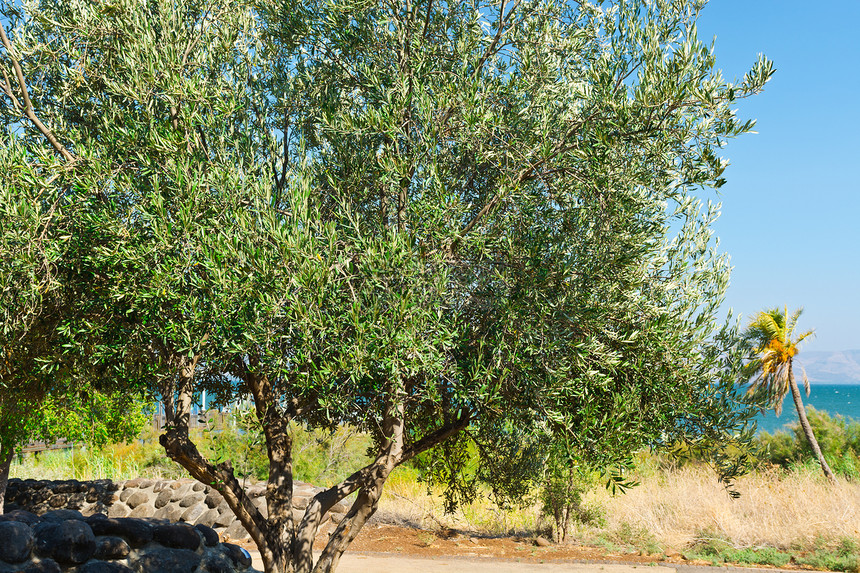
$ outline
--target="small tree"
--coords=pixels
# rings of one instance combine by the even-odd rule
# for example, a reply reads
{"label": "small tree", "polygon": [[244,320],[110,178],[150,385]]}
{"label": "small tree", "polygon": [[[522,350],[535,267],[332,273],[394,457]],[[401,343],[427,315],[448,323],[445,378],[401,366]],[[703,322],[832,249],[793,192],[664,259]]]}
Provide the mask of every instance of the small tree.
{"label": "small tree", "polygon": [[80,386],[61,394],[56,389],[34,401],[22,399],[13,401],[6,395],[0,405],[0,444],[4,456],[0,461],[0,514],[2,510],[12,461],[16,452],[30,441],[41,441],[50,442],[60,438],[98,448],[110,443],[135,439],[139,436],[148,419],[144,412],[144,404],[138,396],[118,392],[108,393]]}
{"label": "small tree", "polygon": [[[522,445],[523,434],[563,440],[597,467],[624,467],[632,452],[645,445],[716,442],[732,437],[747,415],[724,382],[737,376],[730,328],[717,338],[714,315],[728,281],[728,263],[711,245],[709,226],[718,212],[692,195],[695,188],[720,186],[725,163],[716,155],[726,139],[750,130],[732,109],[738,99],[759,91],[772,71],[763,58],[742,82],[726,83],[714,69],[714,55],[694,35],[699,4],[621,2],[604,8],[587,3],[543,2],[368,3],[194,2],[125,0],[117,3],[58,3],[5,10],[14,31],[5,58],[28,66],[35,107],[20,106],[25,80],[5,89],[6,140],[27,150],[20,161],[41,168],[53,154],[73,156],[64,196],[91,198],[77,220],[97,232],[80,259],[95,279],[83,328],[66,329],[68,356],[89,354],[92,369],[112,369],[116,379],[148,385],[161,394],[169,421],[160,443],[192,476],[218,490],[258,545],[267,571],[330,571],[377,507],[385,482],[396,467],[426,452],[428,476],[446,485],[450,504],[473,497],[481,480],[501,495],[515,496],[529,485],[517,468],[538,469],[543,450]],[[222,397],[251,396],[265,439],[269,462],[266,517],[246,496],[229,463],[206,460],[188,434],[194,392],[203,386]],[[372,461],[294,512],[291,422],[321,428],[349,424],[373,436]],[[312,548],[324,516],[336,503],[354,493],[354,501],[314,564]]]}
{"label": "small tree", "polygon": [[[763,395],[769,407],[774,409],[777,416],[781,413],[783,401],[787,393],[791,392],[802,430],[819,463],[824,474],[830,481],[835,483],[835,478],[822,453],[807,417],[793,369],[795,357],[799,351],[798,345],[814,334],[812,330],[795,335],[795,331],[802,309],[798,309],[789,315],[785,309],[774,308],[759,312],[752,320],[744,333],[745,339],[750,342],[754,358],[749,360],[744,370],[744,380],[750,383],[749,393]],[[804,371],[803,380],[808,397],[810,390],[808,380]]]}
{"label": "small tree", "polygon": [[590,468],[577,459],[571,459],[565,456],[555,456],[549,458],[540,492],[540,501],[542,505],[542,515],[552,520],[552,530],[555,541],[561,544],[565,541],[574,523],[591,524],[599,524],[603,518],[599,511],[585,506],[583,502],[583,495],[598,484],[602,471]]}

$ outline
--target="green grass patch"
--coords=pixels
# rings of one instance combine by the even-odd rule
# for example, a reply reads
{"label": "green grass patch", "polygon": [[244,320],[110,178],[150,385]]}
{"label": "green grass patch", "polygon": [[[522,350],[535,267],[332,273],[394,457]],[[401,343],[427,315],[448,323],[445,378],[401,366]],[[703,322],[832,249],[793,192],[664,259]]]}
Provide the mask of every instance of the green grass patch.
{"label": "green grass patch", "polygon": [[705,531],[699,534],[698,539],[691,549],[684,553],[685,558],[692,560],[702,560],[709,561],[714,565],[728,563],[746,565],[770,565],[782,568],[792,560],[792,555],[773,547],[745,547],[739,548],[734,546],[728,541],[713,532]]}
{"label": "green grass patch", "polygon": [[823,569],[835,571],[843,571],[849,573],[860,573],[860,542],[850,538],[842,538],[835,546],[819,548],[812,552],[794,558],[798,564],[805,565],[818,569]]}
{"label": "green grass patch", "polygon": [[860,542],[850,538],[844,538],[835,543],[818,537],[812,544],[813,550],[798,546],[788,552],[772,547],[752,547],[738,548],[718,535],[705,531],[700,534],[698,540],[689,551],[684,553],[685,559],[710,561],[714,565],[727,564],[750,565],[767,565],[782,567],[792,562],[819,570],[843,571],[847,573],[860,573]]}

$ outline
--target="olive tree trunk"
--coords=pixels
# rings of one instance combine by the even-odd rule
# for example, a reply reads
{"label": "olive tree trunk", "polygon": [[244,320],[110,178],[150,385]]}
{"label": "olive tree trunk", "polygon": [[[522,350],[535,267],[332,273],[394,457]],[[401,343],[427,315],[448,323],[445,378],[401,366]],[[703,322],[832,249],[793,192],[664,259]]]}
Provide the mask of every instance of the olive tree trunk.
{"label": "olive tree trunk", "polygon": [[[192,403],[194,371],[199,358],[176,358],[182,364],[177,378],[164,382],[160,391],[165,407],[166,420],[165,433],[158,438],[169,457],[185,468],[194,478],[218,491],[249,534],[260,552],[266,573],[330,573],[335,570],[343,553],[377,509],[384,485],[394,468],[466,428],[470,420],[468,414],[456,418],[409,445],[405,443],[405,416],[402,404],[394,400],[387,405],[382,422],[383,442],[374,460],[341,482],[315,495],[297,525],[293,515],[292,439],[288,430],[292,415],[284,409],[269,380],[245,371],[243,378],[252,394],[265,439],[269,460],[269,475],[266,493],[267,517],[252,503],[228,462],[214,464],[201,454],[189,436],[189,423]],[[357,492],[356,500],[329,538],[317,563],[313,562],[313,545],[320,526],[333,506],[351,494]]]}
{"label": "olive tree trunk", "polygon": [[802,429],[819,463],[824,474],[831,483],[835,483],[835,477],[825,459],[818,443],[815,437],[807,417],[799,389],[794,376],[791,362],[789,362],[788,369],[790,388]]}

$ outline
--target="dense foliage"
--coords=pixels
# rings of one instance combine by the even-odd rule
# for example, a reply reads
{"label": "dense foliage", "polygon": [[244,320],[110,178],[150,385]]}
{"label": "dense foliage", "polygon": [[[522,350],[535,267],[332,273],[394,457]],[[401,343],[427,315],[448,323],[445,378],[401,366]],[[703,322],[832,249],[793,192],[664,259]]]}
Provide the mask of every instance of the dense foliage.
{"label": "dense foliage", "polygon": [[[831,416],[826,412],[807,407],[807,415],[809,423],[823,454],[830,462],[832,468],[835,473],[855,480],[860,479],[860,422],[839,416]],[[802,428],[799,423],[793,423],[785,430],[772,433],[763,432],[756,437],[757,457],[759,461],[786,468],[811,462],[818,463]]]}
{"label": "dense foliage", "polygon": [[102,284],[84,264],[82,252],[99,239],[79,216],[86,207],[87,199],[64,193],[68,168],[39,146],[29,152],[23,142],[7,133],[0,156],[0,362],[0,513],[2,509],[10,464],[16,451],[30,440],[53,440],[59,437],[99,445],[110,441],[136,437],[143,424],[141,395],[126,388],[120,389],[97,368],[92,368],[86,357],[93,349],[85,346],[74,356],[65,355],[72,331],[84,328],[83,321],[94,319],[94,309],[85,303],[86,294]]}
{"label": "dense foliage", "polygon": [[[631,453],[643,446],[668,447],[683,441],[701,449],[750,436],[738,432],[750,415],[735,390],[740,351],[733,326],[718,328],[714,316],[728,282],[728,262],[715,248],[709,227],[718,213],[705,190],[721,186],[725,163],[718,154],[728,139],[752,129],[733,110],[738,100],[761,90],[772,70],[762,57],[742,81],[727,83],[714,68],[714,53],[696,38],[695,20],[704,3],[660,0],[599,4],[541,1],[380,4],[342,0],[312,2],[136,0],[3,4],[11,32],[4,52],[3,161],[18,166],[9,176],[35,198],[39,217],[68,212],[70,231],[45,240],[46,254],[74,243],[73,253],[56,264],[83,279],[70,307],[61,307],[63,350],[45,364],[86,363],[70,380],[96,373],[159,393],[170,421],[160,442],[193,476],[217,487],[259,546],[267,571],[329,571],[375,509],[391,470],[425,452],[427,476],[446,485],[450,504],[472,497],[483,480],[501,496],[518,496],[551,452],[606,469],[620,485]],[[229,461],[209,461],[187,433],[192,401],[201,386],[225,401],[250,396],[264,435],[268,460],[267,518],[246,499]],[[291,510],[295,421],[317,429],[347,424],[372,435],[371,462],[315,498],[297,522]],[[314,566],[311,548],[321,517],[335,502],[355,492],[355,501]],[[733,461],[717,456],[725,474],[738,469]],[[24,194],[7,197],[14,209]]]}

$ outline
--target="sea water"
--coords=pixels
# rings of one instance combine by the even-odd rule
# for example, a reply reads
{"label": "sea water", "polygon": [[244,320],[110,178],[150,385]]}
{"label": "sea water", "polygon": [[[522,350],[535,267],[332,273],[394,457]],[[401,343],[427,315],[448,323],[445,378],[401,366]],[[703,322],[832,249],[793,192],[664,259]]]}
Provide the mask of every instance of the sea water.
{"label": "sea water", "polygon": [[[801,383],[801,396],[804,405],[828,412],[832,416],[840,415],[860,422],[860,385],[842,384],[814,384],[810,386],[810,394],[808,398]],[[783,429],[787,424],[797,423],[798,418],[793,399],[789,391],[784,401],[781,414],[778,418],[771,409],[757,417],[758,431],[766,431],[770,433]]]}

